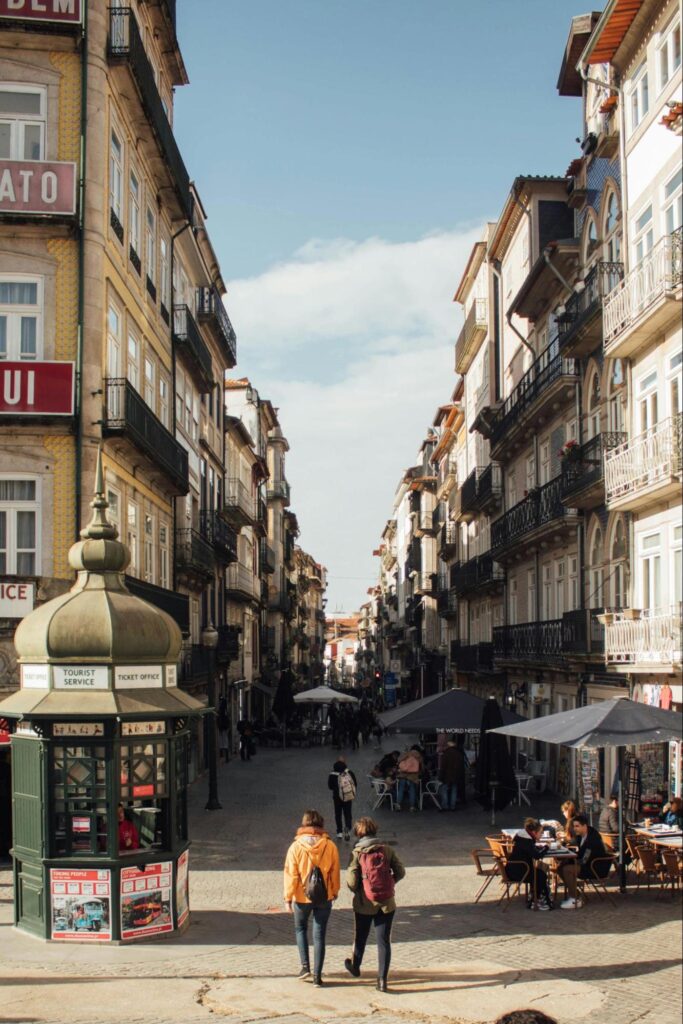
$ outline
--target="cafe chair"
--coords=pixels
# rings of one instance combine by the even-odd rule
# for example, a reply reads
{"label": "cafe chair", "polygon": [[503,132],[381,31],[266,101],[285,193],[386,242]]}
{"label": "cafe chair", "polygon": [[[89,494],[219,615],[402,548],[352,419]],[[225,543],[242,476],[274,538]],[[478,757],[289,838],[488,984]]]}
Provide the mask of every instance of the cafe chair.
{"label": "cafe chair", "polygon": [[615,901],[606,888],[606,882],[613,867],[617,865],[617,858],[615,855],[593,858],[590,864],[591,875],[587,878],[577,878],[577,887],[585,900],[586,888],[590,888],[602,899],[606,898],[612,906],[616,906]]}
{"label": "cafe chair", "polygon": [[391,811],[394,811],[394,803],[392,791],[393,787],[384,780],[371,777],[369,777],[371,788],[371,794],[370,798],[371,804],[371,810],[375,811],[380,808],[383,802],[388,800]]}
{"label": "cafe chair", "polygon": [[[499,876],[499,865],[490,848],[484,849],[472,849],[470,855],[475,865],[476,872],[477,876],[484,879],[474,899],[474,903],[477,904],[495,876]],[[492,858],[493,863],[488,866],[482,864],[482,858]]]}
{"label": "cafe chair", "polygon": [[618,849],[618,833],[611,833],[599,832],[600,835],[603,841],[603,844],[607,850],[616,852]]}
{"label": "cafe chair", "polygon": [[534,776],[524,773],[516,773],[517,789],[517,804],[521,807],[523,801],[530,808],[531,802],[528,795],[530,788],[534,789]]}
{"label": "cafe chair", "polygon": [[665,849],[662,852],[663,869],[662,874],[663,880],[667,889],[670,887],[672,896],[683,886],[683,859],[680,854],[680,851]]}
{"label": "cafe chair", "polygon": [[[525,889],[524,897],[528,898],[530,867],[525,861],[514,861],[505,856],[496,858],[501,885],[503,886],[503,893],[498,901],[498,905],[503,905],[503,911],[507,910],[513,897],[519,894],[523,885]],[[524,869],[522,878],[518,880],[510,877],[509,868],[513,868],[513,873],[518,874],[518,868]]]}
{"label": "cafe chair", "polygon": [[423,783],[420,790],[419,805],[420,810],[422,810],[426,798],[431,800],[440,811],[441,809],[441,805],[438,798],[438,793],[441,785],[438,780],[430,780],[425,783]]}
{"label": "cafe chair", "polygon": [[661,891],[663,883],[663,867],[657,857],[656,851],[652,847],[639,845],[635,847],[636,851],[636,885],[638,890],[643,879],[645,880],[649,892],[651,883],[658,885]]}

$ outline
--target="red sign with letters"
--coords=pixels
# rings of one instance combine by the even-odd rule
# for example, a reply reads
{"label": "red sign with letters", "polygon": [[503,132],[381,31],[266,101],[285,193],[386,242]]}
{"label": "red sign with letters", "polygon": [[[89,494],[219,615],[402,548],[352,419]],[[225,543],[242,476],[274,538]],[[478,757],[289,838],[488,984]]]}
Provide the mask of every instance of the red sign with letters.
{"label": "red sign with letters", "polygon": [[0,213],[52,215],[74,215],[76,211],[76,163],[56,162],[0,160]]}
{"label": "red sign with letters", "polygon": [[82,15],[82,0],[0,0],[0,18],[9,18],[19,20],[30,20],[54,22],[70,24],[80,24]]}
{"label": "red sign with letters", "polygon": [[0,362],[0,414],[21,415],[51,415],[70,416],[74,414],[74,362],[35,362],[21,361],[19,362]]}

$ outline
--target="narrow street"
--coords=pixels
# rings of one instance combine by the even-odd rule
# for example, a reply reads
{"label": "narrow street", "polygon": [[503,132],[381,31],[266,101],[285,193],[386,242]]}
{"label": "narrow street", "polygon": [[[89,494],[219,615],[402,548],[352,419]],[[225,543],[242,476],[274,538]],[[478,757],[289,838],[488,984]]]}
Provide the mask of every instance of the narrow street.
{"label": "narrow street", "polygon": [[[374,985],[375,950],[370,945],[361,980],[353,981],[343,969],[353,930],[350,895],[344,888],[330,922],[323,990],[295,980],[298,965],[291,918],[282,911],[281,865],[302,809],[312,806],[332,811],[325,780],[332,760],[330,749],[260,749],[251,764],[233,760],[220,771],[221,812],[205,813],[206,781],[201,779],[190,791],[192,925],[177,939],[112,948],[39,942],[13,930],[11,877],[6,865],[0,873],[0,982],[3,991],[0,1023],[155,1024],[217,1020],[305,1024],[309,1022],[397,1024],[401,1021],[489,1024],[502,1011],[530,1005],[554,1014],[591,1024],[617,1019],[625,1024],[677,1024],[680,1018],[680,900],[645,891],[620,899],[615,908],[592,897],[580,912],[529,913],[519,900],[504,913],[488,893],[477,907],[471,902],[479,884],[468,851],[482,844],[491,823],[476,804],[452,814],[376,812],[383,836],[395,845],[408,870],[400,887],[390,994],[377,994]],[[364,775],[379,755],[370,747],[349,758],[361,782],[355,813],[368,812]],[[513,807],[497,817],[496,826],[516,825],[524,815]],[[552,805],[533,804],[534,813],[557,811]]]}

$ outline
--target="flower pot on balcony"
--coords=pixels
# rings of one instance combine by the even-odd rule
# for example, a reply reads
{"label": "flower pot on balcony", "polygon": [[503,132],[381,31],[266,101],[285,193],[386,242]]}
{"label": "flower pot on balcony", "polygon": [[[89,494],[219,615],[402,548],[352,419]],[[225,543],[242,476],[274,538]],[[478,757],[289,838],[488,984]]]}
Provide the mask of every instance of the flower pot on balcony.
{"label": "flower pot on balcony", "polygon": [[615,616],[613,612],[605,612],[595,615],[598,622],[605,626],[611,625],[614,621]]}
{"label": "flower pot on balcony", "polygon": [[636,621],[641,619],[642,612],[641,609],[627,608],[623,610],[623,615],[626,620]]}

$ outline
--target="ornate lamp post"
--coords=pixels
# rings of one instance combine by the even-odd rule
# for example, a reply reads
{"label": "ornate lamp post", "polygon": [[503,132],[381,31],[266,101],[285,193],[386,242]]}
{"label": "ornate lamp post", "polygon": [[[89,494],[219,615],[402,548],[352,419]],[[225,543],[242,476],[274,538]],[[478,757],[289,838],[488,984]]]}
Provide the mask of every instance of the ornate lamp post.
{"label": "ornate lamp post", "polygon": [[207,653],[208,669],[208,703],[211,713],[208,735],[209,785],[208,799],[205,810],[218,810],[223,809],[218,797],[218,771],[216,725],[216,701],[214,664],[215,660],[215,652],[218,642],[218,632],[210,621],[202,631],[201,642]]}

